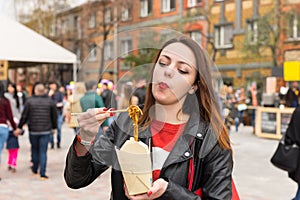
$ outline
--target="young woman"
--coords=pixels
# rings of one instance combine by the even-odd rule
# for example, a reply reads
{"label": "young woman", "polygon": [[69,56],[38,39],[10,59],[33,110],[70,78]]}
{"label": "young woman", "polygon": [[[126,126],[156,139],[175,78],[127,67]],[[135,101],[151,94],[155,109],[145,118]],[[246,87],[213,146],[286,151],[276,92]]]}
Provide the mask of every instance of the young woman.
{"label": "young woman", "polygon": [[[9,169],[12,173],[16,172],[17,161],[19,149],[19,145],[18,136],[14,135],[13,132],[12,127],[9,127],[9,135],[6,143],[6,147],[8,151],[8,171]],[[17,92],[17,88],[15,84],[13,83],[8,83],[7,89],[7,93],[5,93],[5,97],[9,100],[12,111],[13,118],[16,125],[19,123],[21,112],[20,104],[19,99]]]}
{"label": "young woman", "polygon": [[147,193],[133,196],[128,194],[117,160],[115,148],[120,148],[133,134],[132,122],[127,113],[120,114],[116,120],[105,133],[100,133],[95,140],[100,124],[111,114],[107,108],[98,108],[92,109],[78,117],[80,127],[79,137],[75,138],[67,156],[66,166],[64,175],[67,185],[72,188],[80,188],[88,185],[112,165],[112,198],[120,200],[131,199],[135,200],[142,199],[209,199],[232,200],[232,171],[233,163],[229,137],[220,115],[218,102],[215,96],[210,70],[210,63],[201,47],[191,39],[184,36],[180,36],[165,43],[158,53],[157,57],[154,62],[142,115],[139,120],[139,140],[148,145],[151,138],[151,147],[153,184]]}

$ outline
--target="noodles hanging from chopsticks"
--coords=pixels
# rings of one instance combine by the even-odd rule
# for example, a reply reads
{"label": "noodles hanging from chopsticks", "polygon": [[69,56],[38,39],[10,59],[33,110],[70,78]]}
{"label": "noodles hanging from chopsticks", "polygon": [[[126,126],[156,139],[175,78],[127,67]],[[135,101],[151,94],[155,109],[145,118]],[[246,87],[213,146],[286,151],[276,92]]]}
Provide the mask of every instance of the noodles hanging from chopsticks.
{"label": "noodles hanging from chopsticks", "polygon": [[143,114],[142,110],[137,106],[135,105],[130,105],[128,109],[128,114],[129,116],[132,120],[134,124],[134,137],[135,141],[138,141],[138,120],[140,115],[144,115]]}

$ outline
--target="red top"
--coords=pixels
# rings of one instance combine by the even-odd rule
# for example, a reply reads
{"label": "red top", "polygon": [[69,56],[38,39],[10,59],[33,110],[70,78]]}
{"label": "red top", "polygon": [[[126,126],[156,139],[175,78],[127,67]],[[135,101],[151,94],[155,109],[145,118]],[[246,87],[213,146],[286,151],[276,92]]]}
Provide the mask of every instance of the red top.
{"label": "red top", "polygon": [[13,119],[13,117],[10,104],[9,102],[10,101],[5,98],[0,98],[0,124],[7,124],[7,121],[9,121],[14,130],[16,129],[16,125]]}
{"label": "red top", "polygon": [[172,150],[174,146],[181,134],[182,134],[186,124],[174,124],[166,123],[154,120],[151,124],[152,140],[153,165],[152,178],[153,182],[158,179],[160,175],[160,171],[169,154]]}

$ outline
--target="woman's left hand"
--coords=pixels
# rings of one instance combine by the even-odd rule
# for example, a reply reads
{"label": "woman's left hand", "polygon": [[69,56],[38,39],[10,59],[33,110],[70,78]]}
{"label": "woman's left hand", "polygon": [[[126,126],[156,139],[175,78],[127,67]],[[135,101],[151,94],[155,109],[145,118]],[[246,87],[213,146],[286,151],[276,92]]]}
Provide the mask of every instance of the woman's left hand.
{"label": "woman's left hand", "polygon": [[138,195],[129,195],[126,187],[124,187],[125,191],[125,195],[131,200],[150,200],[155,199],[163,195],[165,192],[167,188],[168,184],[168,182],[161,178],[153,182],[153,186],[150,188],[149,189],[147,193]]}

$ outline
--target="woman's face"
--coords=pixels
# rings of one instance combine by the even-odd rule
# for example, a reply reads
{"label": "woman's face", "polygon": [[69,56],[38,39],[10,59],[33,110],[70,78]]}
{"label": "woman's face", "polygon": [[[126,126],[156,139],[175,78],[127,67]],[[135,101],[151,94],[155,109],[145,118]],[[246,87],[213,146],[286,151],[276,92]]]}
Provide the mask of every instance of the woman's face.
{"label": "woman's face", "polygon": [[193,89],[192,87],[195,81],[197,73],[196,67],[196,60],[194,55],[191,49],[185,45],[179,42],[177,43],[173,43],[165,47],[162,51],[158,59],[154,69],[153,76],[153,83],[152,92],[154,97],[157,102],[163,105],[170,105],[179,102],[183,103],[185,99],[188,92],[192,93],[196,89],[196,85]]}
{"label": "woman's face", "polygon": [[7,89],[9,93],[13,94],[14,92],[15,91],[13,86],[9,84],[8,87],[8,89]]}

